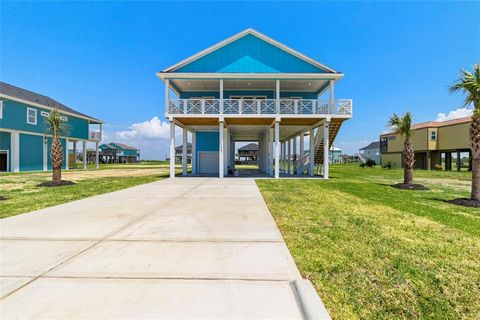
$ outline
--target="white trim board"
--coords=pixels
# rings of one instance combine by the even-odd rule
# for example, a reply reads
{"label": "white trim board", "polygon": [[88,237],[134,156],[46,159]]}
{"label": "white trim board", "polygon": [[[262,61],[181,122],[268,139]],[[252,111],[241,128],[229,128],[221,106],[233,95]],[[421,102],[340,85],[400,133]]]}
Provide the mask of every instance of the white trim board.
{"label": "white trim board", "polygon": [[215,80],[226,79],[251,80],[256,80],[260,79],[267,80],[280,80],[284,79],[297,80],[337,80],[343,77],[344,73],[182,73],[173,73],[157,72],[156,74],[161,80],[171,79],[175,80],[176,79],[217,79]]}
{"label": "white trim board", "polygon": [[331,73],[338,73],[335,70],[283,44],[255,30],[251,28],[249,28],[228,38],[181,61],[163,70],[162,72],[171,72],[188,64],[202,57],[227,45],[247,35],[252,35],[275,46],[284,51],[314,66],[324,70]]}
{"label": "white trim board", "polygon": [[[21,130],[10,129],[4,128],[0,128],[0,132],[10,132],[8,133],[18,132],[24,134],[34,135],[39,136],[52,137],[52,135],[51,134],[43,133],[39,133]],[[75,138],[64,136],[60,136],[61,139],[67,139],[72,142],[75,141],[77,142],[80,141],[97,142],[98,140],[83,139]]]}

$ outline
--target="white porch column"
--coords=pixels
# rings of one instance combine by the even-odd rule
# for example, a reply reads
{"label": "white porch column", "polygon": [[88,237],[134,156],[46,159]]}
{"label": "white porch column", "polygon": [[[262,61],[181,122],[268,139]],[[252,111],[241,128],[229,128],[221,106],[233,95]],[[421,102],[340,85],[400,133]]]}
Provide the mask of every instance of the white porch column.
{"label": "white porch column", "polygon": [[187,157],[187,129],[185,128],[183,128],[182,150],[182,170],[183,176],[186,176],[187,174],[187,162],[188,164]]}
{"label": "white porch column", "polygon": [[287,140],[288,153],[287,154],[287,168],[288,166],[287,170],[288,174],[291,174],[291,139]]}
{"label": "white porch column", "polygon": [[276,80],[276,112],[278,115],[280,112],[280,80]]}
{"label": "white porch column", "polygon": [[279,164],[280,162],[279,168],[281,174],[283,171],[283,144],[280,140],[280,151]]}
{"label": "white porch column", "polygon": [[19,142],[20,137],[18,131],[14,131],[16,132],[11,132],[11,171],[14,172],[19,172],[20,167],[19,164],[20,153]]}
{"label": "white porch column", "polygon": [[170,119],[170,144],[169,148],[170,154],[170,178],[174,179],[175,175],[175,124],[173,120],[174,119]]}
{"label": "white porch column", "polygon": [[223,170],[224,176],[228,176],[228,170],[229,150],[229,145],[230,137],[228,129],[225,125],[223,130],[224,134],[223,133],[224,140],[223,146],[224,156],[223,165],[224,171]]}
{"label": "white porch column", "polygon": [[268,131],[268,135],[267,140],[268,146],[267,159],[268,157],[267,164],[267,172],[269,176],[273,176],[273,142],[274,136],[273,129],[270,128]]}
{"label": "white porch column", "polygon": [[223,118],[221,118],[219,122],[219,178],[223,178],[224,176],[224,125]]}
{"label": "white porch column", "polygon": [[220,87],[219,91],[220,97],[220,114],[223,114],[224,110],[224,84],[223,79],[220,79]]}
{"label": "white porch column", "polygon": [[195,174],[197,173],[196,162],[197,162],[196,147],[196,132],[194,131],[192,131],[192,150],[191,148],[192,156],[192,161],[191,159],[192,167],[192,173]]}
{"label": "white porch column", "polygon": [[296,174],[296,166],[297,160],[296,156],[297,152],[297,145],[296,147],[297,142],[297,138],[296,135],[293,139],[293,173]]}
{"label": "white porch column", "polygon": [[300,137],[300,144],[299,157],[302,158],[303,158],[304,154],[304,132],[301,132]]}
{"label": "white porch column", "polygon": [[[43,139],[43,171],[47,171],[48,169],[48,148],[47,137],[44,136]],[[75,142],[74,143],[75,145]]]}
{"label": "white porch column", "polygon": [[334,92],[334,80],[330,80],[330,95],[329,99],[330,111],[331,114],[335,113],[335,109]]}
{"label": "white porch column", "polygon": [[85,140],[83,140],[83,169],[87,169],[87,141]]}
{"label": "white porch column", "polygon": [[69,146],[68,148],[69,140],[67,139],[65,139],[65,170],[68,170],[69,168]]}
{"label": "white porch column", "polygon": [[329,178],[329,148],[330,150],[329,141],[329,129],[330,121],[326,120],[324,124],[324,135],[323,133],[324,141],[324,158],[323,156],[324,162],[324,166],[323,170],[324,174],[324,178],[327,179]]}
{"label": "white porch column", "polygon": [[309,140],[309,164],[309,174],[310,176],[314,176],[314,170],[315,146],[314,130],[312,127],[309,131],[310,135]]}
{"label": "white porch column", "polygon": [[279,139],[280,133],[279,121],[275,121],[275,166],[275,179],[278,179],[279,177],[279,169],[280,162],[279,164],[280,152],[280,143]]}
{"label": "white porch column", "polygon": [[99,143],[98,140],[95,144],[95,148],[96,156],[95,160],[96,162],[96,169],[99,169]]}

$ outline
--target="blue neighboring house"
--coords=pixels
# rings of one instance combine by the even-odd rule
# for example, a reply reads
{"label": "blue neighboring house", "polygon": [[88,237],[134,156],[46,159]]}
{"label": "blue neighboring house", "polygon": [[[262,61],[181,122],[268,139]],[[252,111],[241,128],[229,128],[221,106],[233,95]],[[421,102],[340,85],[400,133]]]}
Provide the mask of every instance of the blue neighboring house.
{"label": "blue neighboring house", "polygon": [[48,130],[44,119],[53,108],[58,108],[67,124],[70,132],[65,136],[61,137],[61,143],[65,154],[63,168],[68,169],[69,164],[68,147],[72,144],[75,152],[77,143],[83,143],[83,163],[86,168],[86,142],[96,142],[97,160],[98,167],[98,144],[101,139],[101,129],[103,122],[74,110],[46,96],[29,91],[0,81],[0,171],[15,172],[21,171],[48,170],[52,169],[50,156],[51,134]]}
{"label": "blue neighboring house", "polygon": [[138,163],[140,160],[140,150],[134,147],[126,145],[121,143],[111,142],[112,143],[104,144],[100,145],[99,147],[101,151],[100,158],[103,163]]}
{"label": "blue neighboring house", "polygon": [[[225,176],[235,172],[235,142],[254,142],[258,144],[259,172],[274,177],[308,174],[314,176],[315,166],[321,170],[324,178],[328,178],[328,152],[343,122],[352,117],[352,99],[335,99],[334,86],[345,75],[253,29],[247,29],[157,73],[166,86],[165,95],[166,117],[170,122],[170,177],[175,177],[175,126],[183,128],[182,153],[187,155],[187,140],[190,135],[192,146],[192,174]],[[187,161],[183,161],[183,174],[187,176]]]}

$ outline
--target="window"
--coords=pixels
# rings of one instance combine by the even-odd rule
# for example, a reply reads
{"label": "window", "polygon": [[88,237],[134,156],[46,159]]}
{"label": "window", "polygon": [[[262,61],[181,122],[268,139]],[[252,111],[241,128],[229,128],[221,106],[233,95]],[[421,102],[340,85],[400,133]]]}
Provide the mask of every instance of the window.
{"label": "window", "polygon": [[0,119],[3,119],[3,100],[0,100]]}
{"label": "window", "polygon": [[41,111],[41,116],[46,117],[48,117],[49,113],[45,111]]}
{"label": "window", "polygon": [[381,137],[380,142],[380,151],[384,152],[388,152],[388,139],[389,141],[388,137]]}
{"label": "window", "polygon": [[430,139],[433,141],[435,141],[437,137],[437,132],[435,131],[431,131]]}
{"label": "window", "polygon": [[27,123],[29,124],[36,125],[37,123],[37,109],[27,108]]}
{"label": "window", "polygon": [[68,121],[68,118],[66,116],[62,116],[60,117],[62,121]]}

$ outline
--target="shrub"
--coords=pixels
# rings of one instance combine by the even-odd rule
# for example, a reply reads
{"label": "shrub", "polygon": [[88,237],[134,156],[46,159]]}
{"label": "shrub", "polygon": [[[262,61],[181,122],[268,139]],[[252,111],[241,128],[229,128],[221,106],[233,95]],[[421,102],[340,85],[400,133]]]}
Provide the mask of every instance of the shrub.
{"label": "shrub", "polygon": [[365,164],[366,164],[367,167],[373,167],[377,164],[376,163],[374,160],[370,159],[368,159]]}
{"label": "shrub", "polygon": [[393,162],[389,161],[382,167],[385,168],[391,169],[392,167],[392,163]]}

